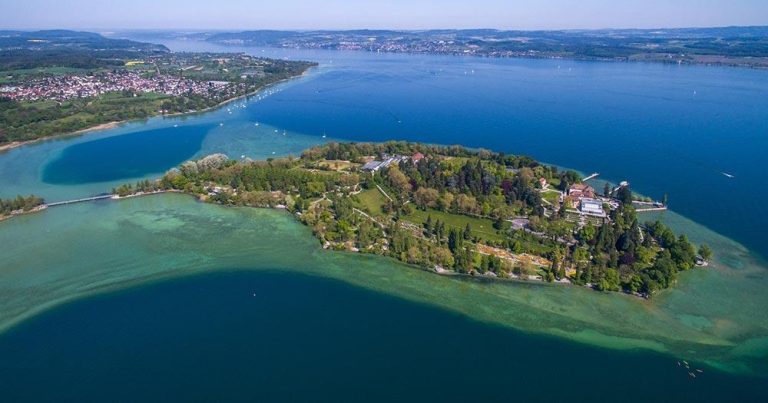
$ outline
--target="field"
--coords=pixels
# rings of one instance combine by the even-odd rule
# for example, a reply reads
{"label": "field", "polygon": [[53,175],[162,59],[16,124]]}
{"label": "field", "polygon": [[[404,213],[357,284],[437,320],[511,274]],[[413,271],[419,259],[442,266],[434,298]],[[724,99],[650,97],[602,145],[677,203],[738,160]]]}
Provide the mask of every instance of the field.
{"label": "field", "polygon": [[317,162],[317,166],[322,168],[327,169],[338,171],[348,171],[354,165],[350,161],[338,160],[324,160]]}
{"label": "field", "polygon": [[369,213],[374,216],[383,216],[382,206],[388,201],[377,189],[368,189],[355,196],[355,203],[360,209]]}
{"label": "field", "polygon": [[549,190],[542,192],[541,197],[545,200],[555,206],[559,204],[559,201],[560,193],[556,191],[552,190]]}
{"label": "field", "polygon": [[464,229],[468,223],[471,228],[473,236],[486,240],[493,241],[501,241],[505,238],[498,234],[496,229],[493,228],[493,221],[489,219],[478,218],[455,214],[447,213],[431,209],[424,211],[416,209],[412,214],[403,217],[404,219],[419,224],[423,224],[430,215],[433,223],[438,220],[443,221],[447,228]]}

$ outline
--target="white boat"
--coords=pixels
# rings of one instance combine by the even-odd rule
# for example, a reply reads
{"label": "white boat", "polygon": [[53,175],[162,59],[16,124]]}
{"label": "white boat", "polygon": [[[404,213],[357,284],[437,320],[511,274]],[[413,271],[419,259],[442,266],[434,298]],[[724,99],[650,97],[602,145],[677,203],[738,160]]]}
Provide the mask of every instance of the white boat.
{"label": "white boat", "polygon": [[722,172],[723,175],[729,178],[735,178],[735,176],[724,172]]}

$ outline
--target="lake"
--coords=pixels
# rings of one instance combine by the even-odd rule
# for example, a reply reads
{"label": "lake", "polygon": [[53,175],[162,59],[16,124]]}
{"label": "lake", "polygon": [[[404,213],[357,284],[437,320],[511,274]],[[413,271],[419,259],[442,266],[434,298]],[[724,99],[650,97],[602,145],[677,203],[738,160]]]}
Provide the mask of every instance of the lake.
{"label": "lake", "polygon": [[[204,397],[226,383],[239,398],[310,397],[274,381],[290,367],[310,390],[332,390],[346,377],[349,390],[339,400],[376,396],[392,400],[382,386],[414,396],[445,396],[464,401],[472,390],[482,400],[508,399],[517,387],[521,396],[561,397],[586,382],[614,397],[631,379],[670,394],[642,396],[652,401],[674,396],[697,396],[704,400],[765,400],[764,381],[748,374],[768,375],[768,300],[766,212],[757,206],[768,191],[761,183],[761,157],[768,149],[765,112],[768,108],[768,81],[764,72],[740,69],[546,60],[495,60],[471,58],[266,49],[246,49],[254,54],[319,61],[320,65],[311,74],[209,113],[129,123],[113,130],[45,142],[0,154],[0,196],[37,193],[53,201],[101,193],[127,181],[155,177],[186,159],[221,151],[233,158],[290,155],[330,139],[364,141],[396,139],[463,145],[523,154],[616,181],[629,180],[636,191],[658,198],[668,192],[672,211],[661,216],[670,225],[712,245],[717,254],[716,269],[685,274],[677,287],[650,302],[571,287],[454,281],[400,265],[388,260],[321,251],[307,230],[280,213],[205,206],[176,195],[64,207],[0,224],[1,259],[0,306],[0,351],[17,362],[30,360],[18,385],[30,385],[36,373],[81,375],[109,385],[119,385],[115,359],[138,379],[159,352],[156,381],[125,400],[144,398],[166,378],[168,390],[181,390],[183,384]],[[345,340],[343,330],[373,344],[332,345],[291,339],[297,333],[317,334],[319,340]],[[67,376],[57,386],[63,397],[101,398],[110,389],[68,390]],[[194,357],[223,373],[209,383],[198,381],[204,372],[185,362]],[[43,371],[37,339],[61,331],[45,350],[54,358]],[[694,381],[675,364],[683,356],[708,374]],[[255,292],[279,303],[256,309],[245,300]],[[167,43],[175,50],[217,49],[197,42]],[[456,394],[431,394],[441,381],[456,388]],[[545,388],[542,380],[551,375],[570,388]],[[381,332],[382,323],[398,323],[400,317],[408,327]],[[229,340],[233,356],[213,345],[215,340]],[[514,381],[509,391],[497,387],[507,372]],[[286,357],[280,365],[264,358],[271,353]],[[317,294],[338,296],[338,300],[306,299]],[[462,367],[466,373],[466,389],[455,376]],[[364,375],[389,381],[361,383]],[[294,345],[307,356],[287,354]],[[326,375],[315,366],[329,361]],[[188,294],[212,296],[176,300]],[[395,363],[401,363],[401,373],[392,374]],[[320,315],[339,311],[339,319]],[[284,318],[283,326],[264,326]],[[495,387],[479,387],[484,378]],[[103,338],[103,346],[86,341]],[[593,383],[604,376],[607,386]],[[420,373],[423,384],[410,379]],[[188,348],[173,347],[180,339]]]}
{"label": "lake", "polygon": [[167,282],[73,303],[25,324],[1,339],[0,386],[5,401],[166,401],[168,397],[185,401],[406,401],[491,402],[557,400],[564,401],[766,401],[768,391],[761,380],[704,372],[692,380],[685,369],[659,355],[630,352],[618,353],[522,334],[468,320],[458,316],[328,280],[293,274],[222,272]]}

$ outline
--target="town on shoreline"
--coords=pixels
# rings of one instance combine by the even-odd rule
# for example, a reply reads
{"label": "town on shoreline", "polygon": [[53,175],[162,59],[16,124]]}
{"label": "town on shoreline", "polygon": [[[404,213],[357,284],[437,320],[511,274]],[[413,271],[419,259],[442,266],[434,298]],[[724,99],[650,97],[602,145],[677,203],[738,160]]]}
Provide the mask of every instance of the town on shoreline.
{"label": "town on shoreline", "polygon": [[[33,53],[0,59],[0,151],[48,138],[81,133],[115,126],[121,122],[157,116],[169,116],[202,112],[255,93],[271,85],[302,75],[316,64],[310,62],[278,60],[255,57],[239,53],[140,53],[125,55],[105,66],[95,62],[81,67],[68,67],[68,54],[58,56],[55,60],[40,61]],[[34,69],[3,70],[12,66],[41,65]]]}

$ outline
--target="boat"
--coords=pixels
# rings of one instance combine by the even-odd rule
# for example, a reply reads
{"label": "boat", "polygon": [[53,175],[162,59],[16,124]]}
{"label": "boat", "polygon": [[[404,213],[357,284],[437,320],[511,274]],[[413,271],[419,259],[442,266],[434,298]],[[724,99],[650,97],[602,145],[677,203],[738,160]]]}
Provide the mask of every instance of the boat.
{"label": "boat", "polygon": [[734,175],[723,172],[722,173],[723,175],[729,178],[735,178],[735,176]]}

